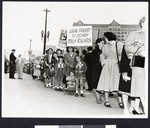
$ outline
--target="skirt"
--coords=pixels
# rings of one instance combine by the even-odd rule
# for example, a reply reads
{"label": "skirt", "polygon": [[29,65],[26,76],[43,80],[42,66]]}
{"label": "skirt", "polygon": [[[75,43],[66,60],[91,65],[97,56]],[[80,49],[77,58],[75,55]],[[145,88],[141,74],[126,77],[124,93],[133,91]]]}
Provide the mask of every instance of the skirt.
{"label": "skirt", "polygon": [[46,68],[44,73],[43,76],[45,78],[50,78],[54,76],[55,75],[54,71],[49,69],[50,68]]}
{"label": "skirt", "polygon": [[102,70],[99,80],[97,88],[98,91],[104,91],[109,92],[118,91],[119,85],[120,76],[118,64],[117,64],[115,59],[108,59],[102,69]]}
{"label": "skirt", "polygon": [[132,67],[132,74],[131,89],[131,97],[141,97],[145,96],[145,69],[144,68],[136,67]]}

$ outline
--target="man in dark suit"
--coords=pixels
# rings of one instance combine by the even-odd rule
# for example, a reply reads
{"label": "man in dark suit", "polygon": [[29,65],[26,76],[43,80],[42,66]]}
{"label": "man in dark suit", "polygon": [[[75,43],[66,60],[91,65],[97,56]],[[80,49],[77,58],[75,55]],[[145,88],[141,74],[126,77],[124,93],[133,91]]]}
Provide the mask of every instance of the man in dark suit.
{"label": "man in dark suit", "polygon": [[10,79],[15,79],[14,75],[16,70],[16,63],[15,65],[16,57],[14,56],[15,50],[16,49],[12,49],[12,51],[10,55],[10,63],[9,76]]}
{"label": "man in dark suit", "polygon": [[91,85],[92,71],[92,52],[93,48],[91,47],[89,47],[87,48],[88,52],[85,56],[84,61],[87,65],[86,78],[87,83],[88,85],[88,89],[86,90],[91,91],[93,90],[91,89],[93,89]]}

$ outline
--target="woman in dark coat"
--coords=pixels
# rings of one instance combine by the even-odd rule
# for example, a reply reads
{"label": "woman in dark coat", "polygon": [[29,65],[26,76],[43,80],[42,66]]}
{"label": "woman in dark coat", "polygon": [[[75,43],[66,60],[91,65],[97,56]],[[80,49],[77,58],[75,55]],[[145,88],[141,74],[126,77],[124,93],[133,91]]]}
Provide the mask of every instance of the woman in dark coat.
{"label": "woman in dark coat", "polygon": [[130,96],[131,86],[131,79],[132,73],[130,65],[131,58],[130,60],[130,55],[131,54],[127,53],[126,54],[125,47],[124,45],[122,52],[122,54],[120,64],[120,74],[121,74],[120,78],[119,89],[119,93],[122,94],[123,101],[124,105],[124,114],[129,114],[128,107],[128,96]]}
{"label": "woman in dark coat", "polygon": [[102,53],[102,49],[101,51],[102,47],[103,43],[104,45],[104,41],[100,38],[99,37],[96,41],[96,45],[94,50],[92,52],[92,57],[93,55],[92,60],[92,70],[91,83],[91,87],[92,85],[91,89],[96,89],[97,87],[98,82],[102,68],[100,61],[100,54]]}
{"label": "woman in dark coat", "polygon": [[50,48],[46,50],[46,54],[44,58],[45,70],[44,76],[45,78],[45,87],[49,87],[47,86],[51,87],[55,85],[52,85],[53,81],[54,73],[53,69],[54,71],[53,65],[53,61],[54,59],[53,54],[53,50],[54,49]]}

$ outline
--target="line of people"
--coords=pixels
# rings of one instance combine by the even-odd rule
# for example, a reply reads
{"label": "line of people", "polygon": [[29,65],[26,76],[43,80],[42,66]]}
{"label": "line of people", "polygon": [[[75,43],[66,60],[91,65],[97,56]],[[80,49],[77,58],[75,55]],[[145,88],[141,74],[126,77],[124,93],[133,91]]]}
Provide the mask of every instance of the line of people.
{"label": "line of people", "polygon": [[[144,98],[137,94],[138,97],[132,94],[133,90],[137,91],[137,87],[134,87],[138,80],[138,84],[143,85],[141,82],[144,82],[144,76],[143,74],[144,70],[144,66],[140,68],[140,65],[135,67],[129,63],[137,56],[137,52],[135,55],[135,48],[138,52],[142,51],[143,43],[144,45],[144,40],[142,39],[144,35],[142,34],[143,30],[139,30],[140,31],[140,37],[139,35],[137,39],[137,35],[130,33],[126,40],[125,44],[121,42],[117,41],[117,38],[115,34],[111,32],[105,32],[103,38],[98,38],[95,43],[95,50],[91,47],[87,47],[87,54],[84,49],[81,56],[74,52],[73,47],[67,47],[67,53],[63,56],[59,56],[57,62],[55,63],[52,62],[54,60],[49,58],[51,56],[53,59],[53,51],[51,48],[46,51],[47,54],[45,58],[45,62],[48,68],[49,69],[45,72],[49,72],[49,75],[46,75],[45,84],[46,87],[50,86],[61,90],[64,88],[64,80],[70,80],[69,77],[72,79],[67,83],[73,83],[75,91],[75,96],[79,96],[79,87],[81,96],[85,97],[83,91],[86,81],[88,85],[88,91],[94,90],[96,97],[96,102],[100,105],[104,100],[104,105],[107,107],[113,107],[109,101],[109,97],[112,93],[117,94],[118,100],[118,104],[121,109],[124,109],[124,114],[130,114],[128,110],[130,108],[128,107],[129,101],[127,100],[127,96],[131,96],[130,97],[132,103],[135,98],[135,105],[131,104],[131,108],[130,112],[134,114],[139,114],[144,113],[144,108],[141,113],[139,102],[140,104],[140,97],[143,101]],[[136,44],[133,49],[133,44],[127,40],[131,37],[135,39],[136,38]],[[137,72],[137,68],[140,75],[140,78],[134,75],[133,76],[133,72]],[[144,88],[142,88],[142,94],[145,92]],[[126,48],[130,49],[130,53]],[[140,24],[143,22],[141,20]],[[138,34],[136,31],[134,33]],[[137,62],[140,63],[141,60]],[[133,70],[136,68],[136,71]],[[145,104],[142,105],[145,107]],[[128,47],[132,46],[132,48]],[[129,57],[127,57],[129,53]],[[51,60],[50,64],[49,60]],[[133,92],[138,93],[140,92]]]}
{"label": "line of people", "polygon": [[[111,32],[105,32],[102,38],[98,38],[95,43],[95,48],[89,47],[81,52],[83,53],[79,55],[79,51],[75,52],[73,47],[67,47],[66,53],[63,55],[62,51],[59,48],[56,52],[51,48],[47,49],[43,62],[44,63],[42,75],[44,78],[45,87],[50,87],[56,89],[54,90],[74,91],[76,97],[80,96],[85,98],[84,90],[86,82],[88,86],[88,91],[95,91],[96,103],[101,104],[104,100],[104,105],[109,108],[113,107],[109,100],[109,95],[117,94],[118,100],[118,104],[121,109],[124,109],[124,114],[143,114],[145,111],[145,70],[144,65],[145,61],[145,57],[142,53],[145,49],[144,50],[145,44],[145,34],[143,29],[143,25],[145,21],[144,16],[139,23],[140,29],[136,31],[130,32],[126,39],[125,43],[119,42],[115,34]],[[15,77],[13,76],[10,71],[10,78]],[[12,66],[9,71],[14,70]],[[139,106],[141,101],[143,107]],[[10,58],[17,59],[13,57],[15,56],[10,56]],[[10,65],[15,62],[10,61]],[[18,59],[19,64],[22,61]],[[38,71],[34,73],[40,74]],[[128,101],[129,96],[131,102]]]}
{"label": "line of people", "polygon": [[[73,85],[75,86],[71,88],[73,89],[74,87],[75,95],[76,97],[80,95],[80,96],[85,97],[83,89],[85,81],[85,73],[87,69],[86,63],[82,61],[82,58],[78,54],[74,52],[74,48],[72,47],[67,47],[67,54],[66,52],[63,56],[62,53],[62,51],[58,49],[57,52],[53,52],[53,50],[54,49],[50,48],[46,50],[46,55],[44,59],[45,65],[45,71],[43,74],[43,75],[45,79],[45,87],[51,87],[57,90],[63,90],[68,88],[70,87],[66,85],[74,86]],[[56,54],[59,50],[60,51],[60,55]]]}

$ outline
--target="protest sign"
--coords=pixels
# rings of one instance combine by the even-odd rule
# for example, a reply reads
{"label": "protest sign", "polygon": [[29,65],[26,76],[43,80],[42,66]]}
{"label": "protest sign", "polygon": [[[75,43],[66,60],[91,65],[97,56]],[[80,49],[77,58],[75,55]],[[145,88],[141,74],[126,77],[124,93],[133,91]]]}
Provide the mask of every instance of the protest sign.
{"label": "protest sign", "polygon": [[62,49],[66,49],[67,43],[67,30],[61,30],[60,36],[58,44],[58,48]]}
{"label": "protest sign", "polygon": [[67,46],[92,46],[92,26],[77,26],[70,28],[67,32]]}

